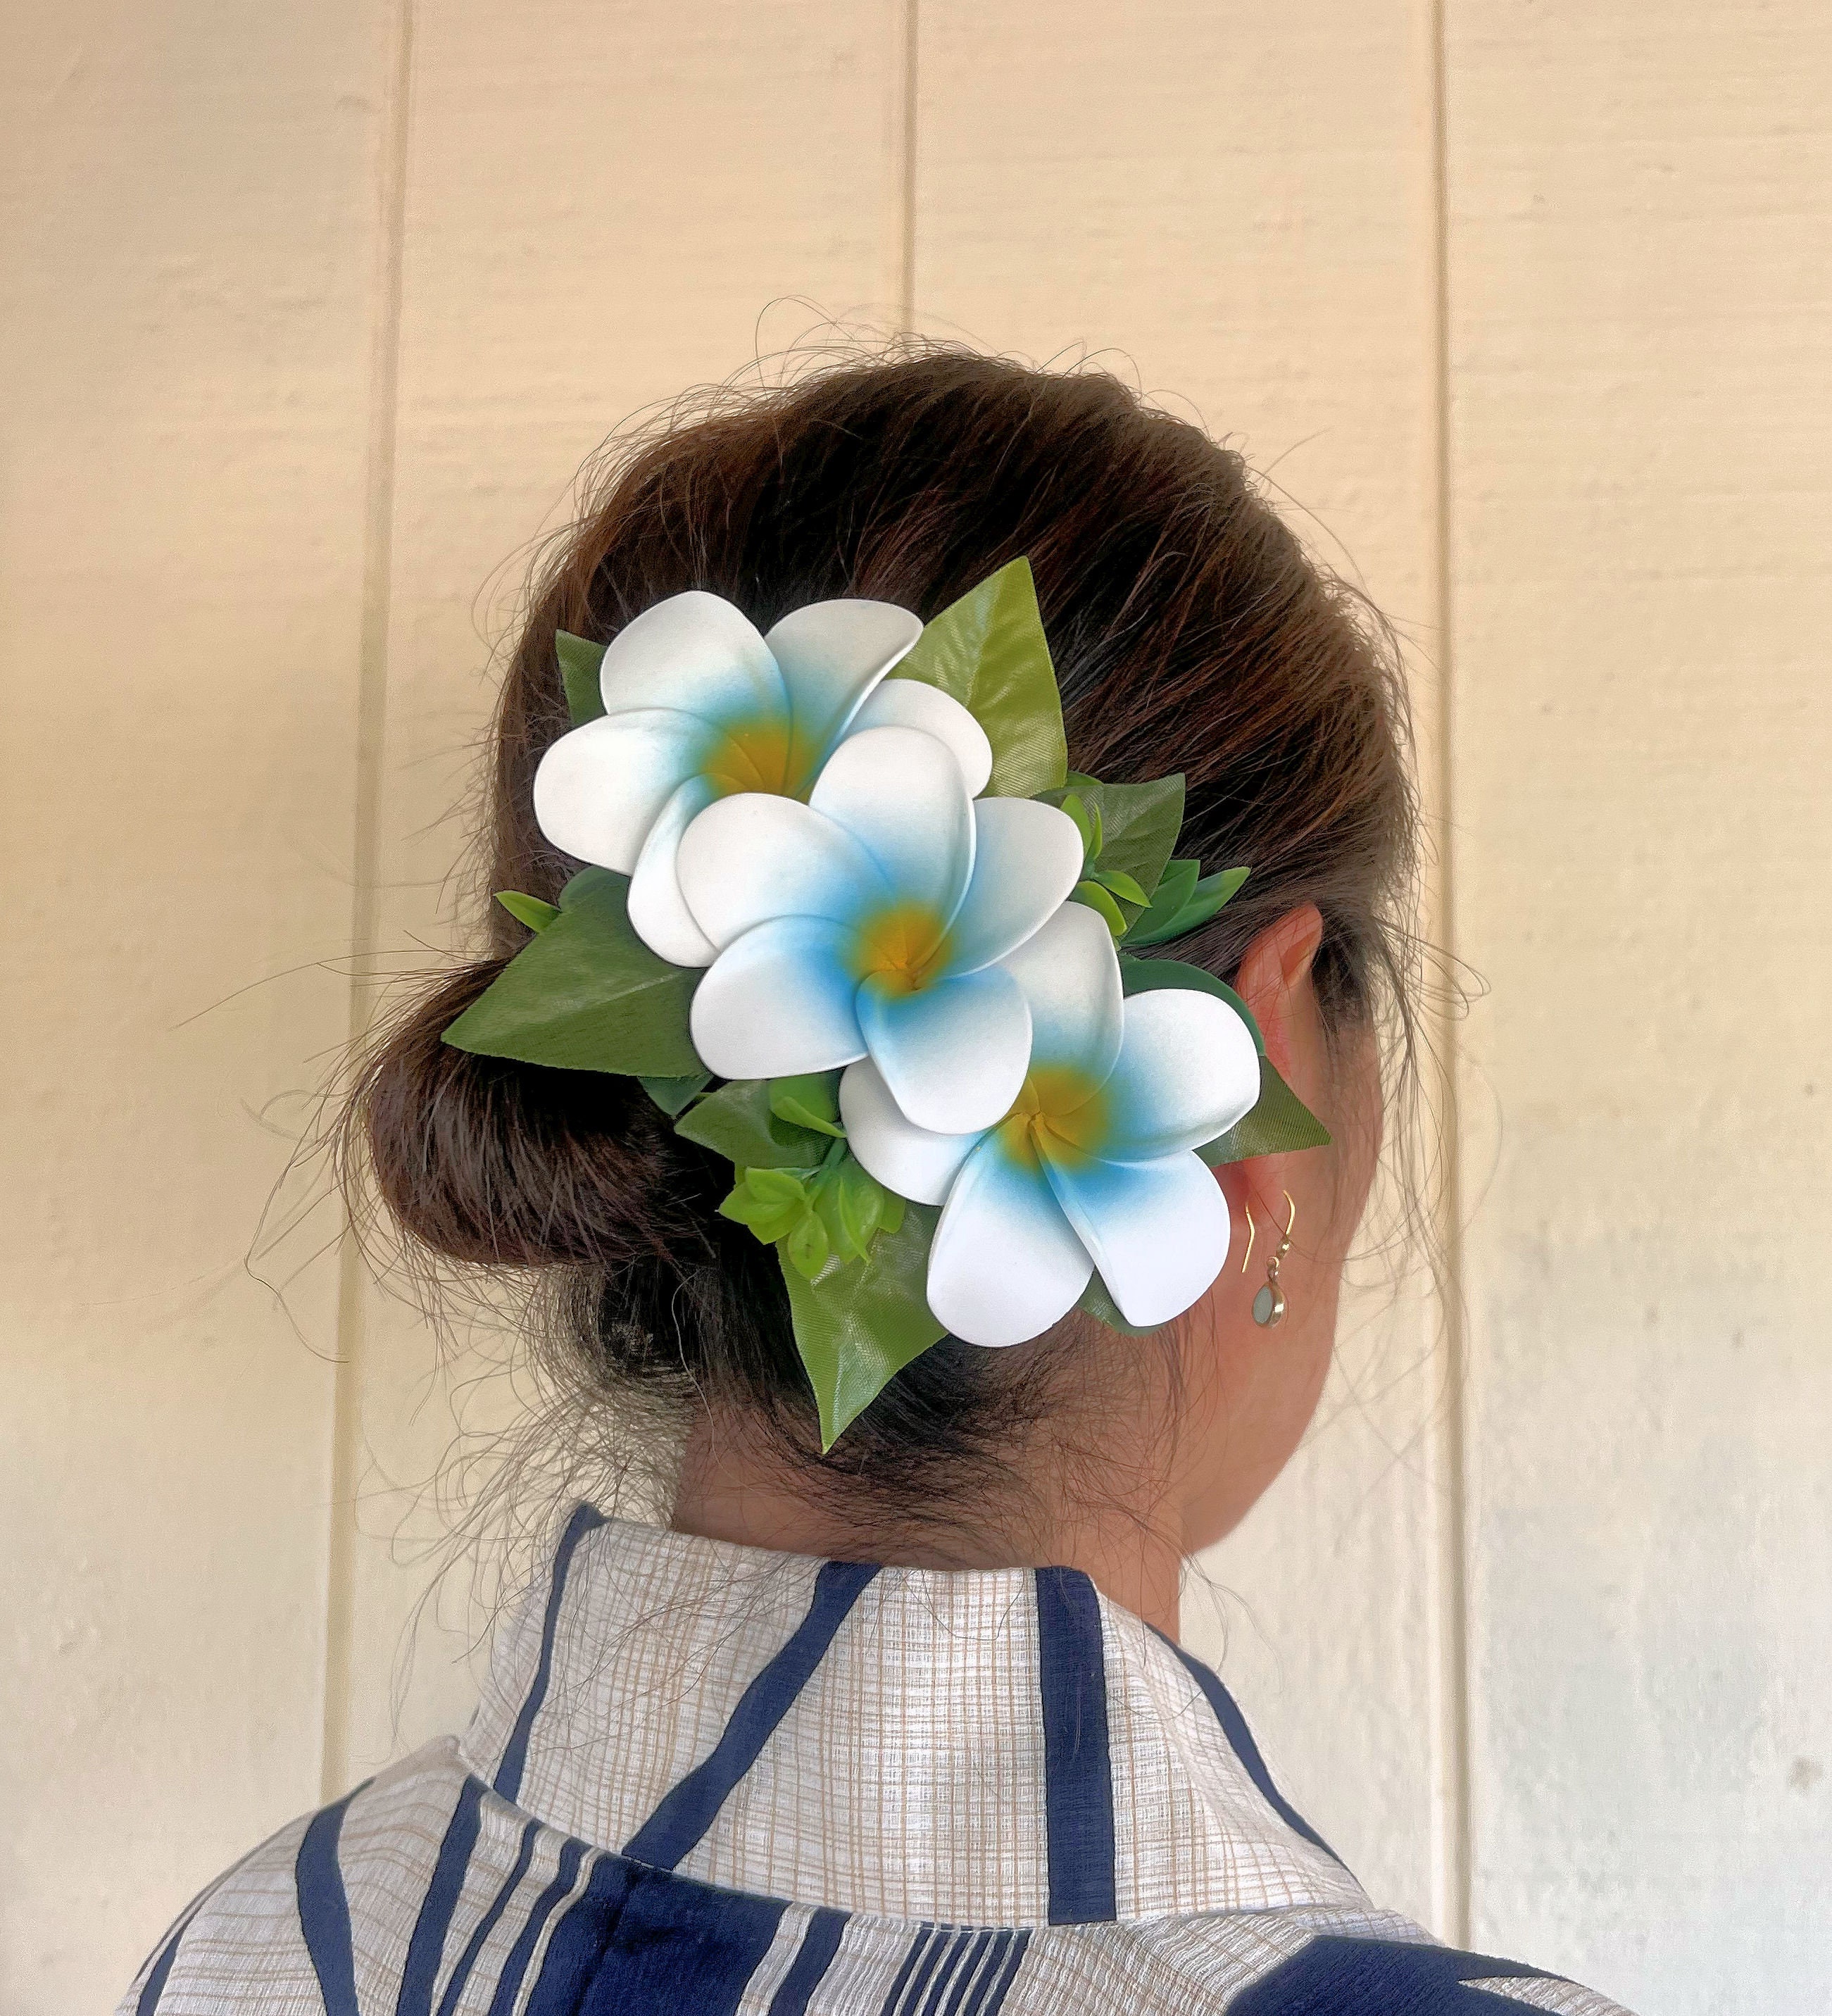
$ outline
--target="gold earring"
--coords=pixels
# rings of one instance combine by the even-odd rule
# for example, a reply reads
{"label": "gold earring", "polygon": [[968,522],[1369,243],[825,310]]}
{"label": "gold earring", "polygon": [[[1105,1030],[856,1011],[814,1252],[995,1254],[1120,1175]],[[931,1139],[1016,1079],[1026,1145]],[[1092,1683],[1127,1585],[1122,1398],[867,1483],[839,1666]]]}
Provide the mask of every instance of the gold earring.
{"label": "gold earring", "polygon": [[[1251,1309],[1255,1323],[1263,1327],[1275,1327],[1283,1320],[1287,1309],[1286,1298],[1280,1280],[1282,1261],[1290,1250],[1297,1208],[1288,1190],[1283,1193],[1288,1208],[1288,1220],[1267,1265],[1267,1280],[1256,1294]],[[1250,1257],[1252,1242],[1251,1213],[1249,1210],[1250,1237],[1247,1253]]]}

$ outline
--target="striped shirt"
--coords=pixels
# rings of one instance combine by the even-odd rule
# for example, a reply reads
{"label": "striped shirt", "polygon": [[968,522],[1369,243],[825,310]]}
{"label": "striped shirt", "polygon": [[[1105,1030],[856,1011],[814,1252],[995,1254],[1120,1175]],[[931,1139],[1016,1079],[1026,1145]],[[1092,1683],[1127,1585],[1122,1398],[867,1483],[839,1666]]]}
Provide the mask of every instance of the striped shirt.
{"label": "striped shirt", "polygon": [[1066,1568],[954,1573],[813,1561],[611,1521],[581,1505],[566,1526],[546,1579],[506,1622],[482,1701],[465,1737],[436,1741],[330,1805],[286,1827],[206,1890],[159,1945],[120,2007],[124,2016],[1187,2016],[1226,2009],[1239,2016],[1475,2016],[1507,2003],[1567,2016],[1610,2016],[1614,2005],[1574,1985],[1510,1962],[1445,1949],[1403,1917],[1375,1909],[1329,1846],[1280,1795],[1233,1699],[1213,1672]]}

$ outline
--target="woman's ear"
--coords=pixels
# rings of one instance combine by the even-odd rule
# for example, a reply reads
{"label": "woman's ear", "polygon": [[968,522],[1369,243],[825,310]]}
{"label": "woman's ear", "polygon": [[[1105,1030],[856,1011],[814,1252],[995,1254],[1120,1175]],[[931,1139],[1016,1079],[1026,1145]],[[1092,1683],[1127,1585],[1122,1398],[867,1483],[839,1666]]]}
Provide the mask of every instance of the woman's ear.
{"label": "woman's ear", "polygon": [[1300,990],[1306,981],[1321,938],[1323,926],[1320,913],[1315,904],[1305,904],[1286,913],[1254,938],[1240,963],[1235,985],[1259,1025],[1268,1057],[1283,1077],[1291,1078],[1296,1029],[1293,1010]]}
{"label": "woman's ear", "polygon": [[[1253,938],[1238,967],[1234,985],[1258,1022],[1269,1062],[1313,1111],[1318,1111],[1316,1014],[1308,980],[1323,931],[1320,913],[1314,904],[1305,904],[1286,913]],[[1236,1226],[1242,1226],[1248,1208],[1261,1226],[1267,1223],[1287,1183],[1296,1180],[1288,1156],[1274,1154],[1224,1166],[1215,1171]]]}

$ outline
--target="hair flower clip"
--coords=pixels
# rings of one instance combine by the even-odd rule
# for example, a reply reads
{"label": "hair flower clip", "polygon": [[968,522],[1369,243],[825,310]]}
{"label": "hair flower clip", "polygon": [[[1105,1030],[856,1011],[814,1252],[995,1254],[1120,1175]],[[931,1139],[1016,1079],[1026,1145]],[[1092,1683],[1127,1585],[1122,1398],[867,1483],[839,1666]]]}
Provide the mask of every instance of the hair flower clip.
{"label": "hair flower clip", "polygon": [[776,1248],[827,1448],[903,1366],[945,1335],[999,1346],[1037,1336],[1078,1305],[1119,1329],[1150,1328],[1174,1319],[1204,1293],[1227,1258],[1229,1214],[1209,1165],[1328,1139],[1265,1059],[1251,1017],[1226,985],[1200,968],[1121,952],[1192,931],[1230,899],[1247,875],[1171,858],[1183,815],[1181,777],[1117,785],[1067,772],[1060,699],[1027,561],[1012,561],[926,626],[891,604],[841,599],[794,610],[762,636],[729,603],[697,591],[656,604],[602,649],[562,633],[557,647],[575,726],[547,751],[535,778],[535,816],[553,844],[588,864],[551,903],[514,891],[498,898],[534,935],[445,1035],[472,1052],[637,1077],[684,1136],[731,1161],[736,1180],[721,1211]]}

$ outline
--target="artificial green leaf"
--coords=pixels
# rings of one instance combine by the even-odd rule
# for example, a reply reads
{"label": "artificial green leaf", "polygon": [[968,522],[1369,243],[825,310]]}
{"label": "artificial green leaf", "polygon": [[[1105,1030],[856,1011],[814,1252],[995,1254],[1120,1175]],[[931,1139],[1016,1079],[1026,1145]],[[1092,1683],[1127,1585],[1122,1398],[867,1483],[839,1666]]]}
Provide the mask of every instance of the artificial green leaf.
{"label": "artificial green leaf", "polygon": [[600,674],[606,646],[559,630],[555,640],[571,723],[575,729],[606,712],[602,697]]}
{"label": "artificial green leaf", "polygon": [[1138,905],[1142,909],[1148,906],[1150,899],[1132,877],[1120,870],[1099,869],[1093,878],[1116,896]]}
{"label": "artificial green leaf", "polygon": [[1112,895],[1099,884],[1091,880],[1085,880],[1076,885],[1071,894],[1071,898],[1096,911],[1103,918],[1116,941],[1125,935],[1127,920]]}
{"label": "artificial green leaf", "polygon": [[1251,870],[1249,866],[1239,866],[1204,877],[1198,882],[1192,901],[1205,907],[1204,919],[1216,913],[1230,901],[1249,878]]}
{"label": "artificial green leaf", "polygon": [[654,1103],[672,1118],[677,1116],[712,1082],[712,1075],[704,1071],[688,1076],[678,1077],[642,1076],[639,1082]]}
{"label": "artificial green leaf", "polygon": [[1121,1312],[1097,1269],[1091,1276],[1088,1285],[1076,1306],[1108,1328],[1125,1335],[1136,1337],[1151,1334],[1163,1326],[1140,1327],[1130,1324]]}
{"label": "artificial green leaf", "polygon": [[839,1213],[837,1185],[833,1181],[823,1179],[816,1184],[812,1201],[812,1208],[820,1216],[830,1253],[843,1263],[849,1263],[863,1257],[855,1247]]}
{"label": "artificial green leaf", "polygon": [[506,910],[531,931],[537,933],[543,931],[560,915],[559,907],[516,891],[498,891],[495,898]]}
{"label": "artificial green leaf", "polygon": [[[1164,887],[1172,880],[1169,869],[1151,910],[1136,921],[1128,938],[1134,946],[1166,942],[1190,933],[1209,920],[1237,893],[1249,876],[1250,869],[1243,866],[1193,880],[1180,902],[1167,905]],[[1171,869],[1196,865],[1172,863]]]}
{"label": "artificial green leaf", "polygon": [[1066,774],[1066,749],[1060,697],[1028,560],[1020,558],[1000,568],[928,624],[914,647],[889,675],[932,685],[966,706],[988,735],[994,755],[988,794],[1026,797],[1063,786]]}
{"label": "artificial green leaf", "polygon": [[1133,921],[1128,940],[1133,945],[1158,943],[1171,934],[1165,927],[1171,926],[1193,892],[1200,876],[1200,863],[1195,860],[1173,859],[1168,862],[1148,908]]}
{"label": "artificial green leaf", "polygon": [[761,1244],[773,1247],[779,1246],[810,1215],[810,1207],[804,1205],[755,1212],[749,1227]]}
{"label": "artificial green leaf", "polygon": [[1139,959],[1122,953],[1120,960],[1123,993],[1127,995],[1164,988],[1184,988],[1205,992],[1226,1002],[1242,1017],[1251,1033],[1256,1049],[1263,1058],[1266,1046],[1253,1012],[1234,989],[1204,969],[1184,962],[1166,959]]}
{"label": "artificial green leaf", "polygon": [[785,1257],[803,1278],[812,1280],[830,1261],[830,1244],[826,1226],[819,1212],[811,1210],[804,1214],[788,1233],[783,1246]]}
{"label": "artificial green leaf", "polygon": [[1084,802],[1078,793],[1071,790],[1060,799],[1060,808],[1074,825],[1082,841],[1085,857],[1091,855],[1095,851],[1092,822]]}
{"label": "artificial green leaf", "polygon": [[1261,1155],[1287,1153],[1329,1144],[1331,1136],[1293,1091],[1263,1053],[1261,1058],[1261,1093],[1254,1109],[1230,1130],[1197,1150],[1203,1160],[1212,1168]]}
{"label": "artificial green leaf", "polygon": [[675,1132],[723,1156],[736,1165],[754,1170],[819,1168],[830,1143],[823,1135],[785,1119],[772,1110],[770,1082],[760,1079],[732,1082],[700,1100],[678,1121]]}
{"label": "artificial green leaf", "polygon": [[898,1194],[880,1186],[880,1200],[878,1229],[887,1237],[894,1237],[900,1230],[904,1222],[906,1208],[905,1200]]}
{"label": "artificial green leaf", "polygon": [[[1097,828],[1097,844],[1092,862],[1094,870],[1125,874],[1139,885],[1141,906],[1154,895],[1165,869],[1182,821],[1185,783],[1181,774],[1136,784],[1087,783],[1077,787],[1090,822]],[[1047,802],[1060,804],[1062,793],[1040,793]]]}
{"label": "artificial green leaf", "polygon": [[740,1171],[737,1183],[718,1208],[722,1215],[748,1227],[761,1243],[772,1245],[788,1235],[808,1212],[808,1197],[801,1180],[781,1171]]}
{"label": "artificial green leaf", "polygon": [[841,1237],[834,1241],[835,1251],[862,1258],[869,1256],[872,1240],[880,1226],[885,1190],[858,1161],[849,1160],[836,1172],[826,1193],[831,1199],[833,1217],[837,1219]]}
{"label": "artificial green leaf", "polygon": [[734,1190],[718,1207],[721,1215],[746,1226],[761,1244],[774,1246],[787,1236],[806,1215],[806,1206],[765,1206],[741,1187]]}
{"label": "artificial green leaf", "polygon": [[783,1121],[836,1138],[844,1139],[844,1129],[839,1121],[837,1090],[840,1073],[837,1071],[775,1078],[768,1081],[768,1103],[771,1111]]}
{"label": "artificial green leaf", "polygon": [[946,1334],[926,1304],[927,1255],[940,1212],[934,1208],[910,1204],[897,1229],[880,1233],[865,1265],[846,1265],[833,1259],[812,1280],[805,1279],[784,1255],[781,1263],[790,1302],[797,1345],[816,1399],[824,1453],[895,1374]]}
{"label": "artificial green leaf", "polygon": [[703,1069],[690,1039],[688,1010],[701,970],[671,965],[650,950],[630,927],[627,910],[628,877],[592,867],[574,877],[561,893],[560,914],[513,957],[481,995],[444,1031],[444,1041],[466,1051],[548,1066],[639,1076],[683,1077]]}

